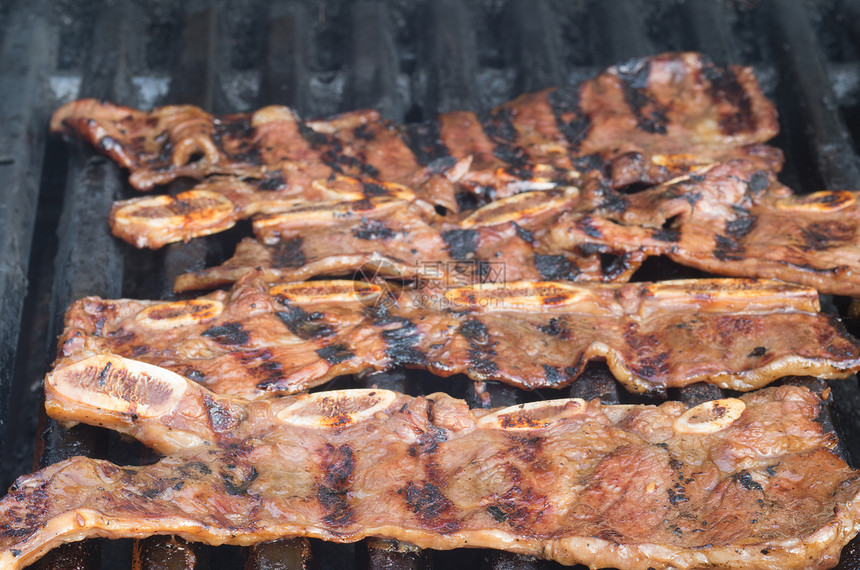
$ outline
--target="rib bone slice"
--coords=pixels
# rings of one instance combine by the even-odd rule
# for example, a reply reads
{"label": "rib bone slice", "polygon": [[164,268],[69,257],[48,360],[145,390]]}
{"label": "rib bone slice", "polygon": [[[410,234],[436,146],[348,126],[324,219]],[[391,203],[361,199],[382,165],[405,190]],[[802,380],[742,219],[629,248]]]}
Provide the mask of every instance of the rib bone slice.
{"label": "rib bone slice", "polygon": [[[497,380],[526,389],[569,386],[591,359],[605,359],[614,375],[630,390],[659,392],[703,380],[730,389],[751,390],[786,375],[813,375],[828,378],[844,377],[860,369],[860,346],[835,317],[820,314],[815,290],[772,281],[736,280],[699,280],[619,285],[584,285],[548,282],[518,282],[470,286],[447,290],[384,287],[355,281],[314,281],[303,283],[270,283],[254,272],[245,277],[228,293],[218,291],[196,301],[221,302],[222,311],[178,312],[176,302],[82,299],[68,310],[57,366],[61,368],[91,355],[115,354],[162,366],[200,382],[216,392],[254,398],[273,393],[297,392],[323,383],[335,376],[398,366],[425,369],[443,377],[463,372],[475,380]],[[179,321],[174,329],[150,318],[162,307]]]}
{"label": "rib bone slice", "polygon": [[285,107],[267,107],[249,115],[212,116],[192,106],[172,106],[145,112],[90,99],[75,101],[56,110],[51,122],[52,131],[81,137],[131,171],[131,185],[144,191],[179,177],[201,178],[215,173],[282,182],[290,188],[307,186],[312,180],[326,180],[331,173],[368,177],[413,187],[423,199],[456,211],[455,191],[466,191],[496,199],[517,191],[520,183],[534,180],[536,168],[554,168],[567,181],[572,173],[605,168],[616,187],[638,182],[660,182],[718,160],[741,156],[760,161],[769,168],[778,169],[783,158],[778,150],[760,145],[777,134],[778,124],[774,106],[764,97],[750,67],[716,68],[708,58],[696,53],[670,53],[630,61],[611,68],[580,85],[555,88],[524,96],[497,108],[484,117],[463,110],[441,115],[437,120],[418,125],[398,126],[381,118],[375,111],[350,112],[327,120],[306,121]]}
{"label": "rib bone slice", "polygon": [[[218,396],[189,381],[185,389],[169,389],[158,414],[136,415],[137,399],[122,401],[121,394],[138,395],[138,385],[163,397],[158,372],[141,371],[123,359],[98,357],[52,373],[47,382],[49,410],[65,420],[78,419],[111,426],[170,453],[156,464],[129,468],[78,456],[19,479],[0,503],[0,568],[20,569],[58,544],[91,536],[140,537],[152,534],[176,534],[193,541],[247,545],[292,536],[307,536],[348,543],[370,536],[397,539],[425,548],[487,547],[539,556],[568,564],[624,568],[827,568],[836,564],[840,550],[855,534],[860,511],[860,476],[832,452],[837,439],[815,422],[821,401],[805,388],[786,386],[761,390],[732,401],[743,411],[730,421],[699,434],[674,428],[692,414],[682,402],[668,402],[658,406],[608,406],[576,399],[541,402],[497,410],[469,410],[465,402],[440,394],[417,398],[380,390],[328,392],[252,402]],[[106,389],[120,397],[106,408],[96,396]],[[200,442],[176,446],[174,432],[193,434],[183,441]],[[172,375],[163,381],[173,388]]]}

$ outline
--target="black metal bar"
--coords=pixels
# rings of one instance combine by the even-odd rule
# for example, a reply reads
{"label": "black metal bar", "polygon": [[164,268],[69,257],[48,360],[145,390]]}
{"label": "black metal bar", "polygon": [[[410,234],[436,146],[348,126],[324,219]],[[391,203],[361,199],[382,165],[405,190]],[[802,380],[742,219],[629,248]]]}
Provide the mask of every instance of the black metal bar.
{"label": "black metal bar", "polygon": [[143,540],[135,541],[133,551],[132,570],[187,570],[196,568],[198,560],[195,551],[184,540],[168,536],[156,536]]}
{"label": "black metal bar", "polygon": [[539,570],[547,566],[546,562],[535,557],[526,555],[516,554],[504,551],[490,551],[485,557],[481,564],[481,570]]}
{"label": "black metal bar", "polygon": [[272,104],[280,104],[289,105],[301,114],[309,113],[311,109],[310,93],[308,88],[309,78],[307,64],[311,59],[312,52],[309,33],[310,24],[305,7],[297,2],[279,2],[269,6],[268,17],[266,51],[263,65],[259,101],[261,105]]}
{"label": "black metal bar", "polygon": [[245,566],[245,570],[310,570],[315,567],[310,544],[306,538],[297,538],[293,539],[282,540],[256,545],[251,548]]}
{"label": "black metal bar", "polygon": [[6,424],[22,311],[27,290],[27,278],[33,229],[36,215],[48,119],[47,76],[55,67],[57,50],[56,31],[46,17],[51,8],[43,2],[36,2],[26,10],[13,10],[12,20],[8,23],[0,54],[0,124],[0,178],[3,182],[0,192],[0,277],[0,462],[6,462]]}
{"label": "black metal bar", "polygon": [[802,137],[809,146],[808,151],[813,153],[822,182],[830,189],[856,188],[860,179],[860,169],[857,158],[852,149],[851,139],[840,111],[828,76],[820,46],[803,3],[797,0],[771,0],[767,5],[774,24],[773,43],[783,81],[779,82],[782,89],[793,90],[796,96],[785,100],[790,103],[796,100],[805,129]]}
{"label": "black metal bar", "polygon": [[639,57],[653,53],[654,49],[645,31],[644,13],[634,0],[615,0],[611,2],[596,0],[590,5],[597,23],[590,28],[598,33],[591,37],[592,51],[600,57],[597,63],[604,65],[611,65],[630,58]]}
{"label": "black metal bar", "polygon": [[477,54],[473,27],[466,9],[461,1],[453,0],[432,0],[425,4],[426,15],[420,26],[424,31],[423,44],[423,65],[427,72],[427,81],[424,105],[426,118],[432,118],[435,114],[456,110],[475,110],[480,106],[475,89],[475,79],[478,71]]}
{"label": "black metal bar", "polygon": [[574,398],[581,398],[587,401],[598,398],[605,404],[617,404],[620,400],[620,393],[618,383],[607,367],[596,363],[593,363],[588,365],[580,376],[571,385],[570,392],[570,396]]}
{"label": "black metal bar", "polygon": [[561,58],[562,54],[558,13],[544,0],[513,0],[505,7],[506,28],[512,31],[510,38],[505,38],[503,44],[509,52],[507,59],[513,63],[517,72],[515,88],[518,93],[535,91],[560,84],[563,78]]}
{"label": "black metal bar", "polygon": [[413,546],[397,541],[373,538],[365,540],[366,549],[357,549],[355,553],[363,558],[357,561],[357,568],[369,570],[425,570],[432,567],[431,557],[428,552]]}
{"label": "black metal bar", "polygon": [[733,63],[739,63],[739,53],[729,26],[725,6],[722,1],[708,0],[687,0],[684,13],[686,26],[682,31],[687,41],[686,48],[702,52],[708,56],[716,63],[722,66]]}
{"label": "black metal bar", "polygon": [[716,385],[699,382],[679,389],[678,399],[683,402],[691,406],[695,406],[708,401],[719,399],[725,397],[723,390]]}
{"label": "black metal bar", "polygon": [[395,121],[402,122],[404,115],[404,104],[397,85],[398,61],[393,32],[386,7],[379,1],[361,1],[353,5],[351,10],[352,34],[350,45],[350,60],[347,69],[346,85],[341,106],[343,111],[365,108],[372,108],[378,110],[386,117]]}

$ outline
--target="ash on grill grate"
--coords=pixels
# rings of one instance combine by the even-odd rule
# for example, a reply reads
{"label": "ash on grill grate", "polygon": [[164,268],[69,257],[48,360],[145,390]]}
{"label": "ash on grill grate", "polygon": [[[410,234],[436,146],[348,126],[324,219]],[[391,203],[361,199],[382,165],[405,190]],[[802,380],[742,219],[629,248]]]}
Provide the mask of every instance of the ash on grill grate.
{"label": "ash on grill grate", "polygon": [[[79,428],[67,433],[43,418],[37,431],[34,419],[41,407],[37,381],[48,367],[63,309],[74,298],[89,294],[146,298],[169,297],[172,275],[226,259],[240,238],[251,233],[247,225],[159,253],[136,251],[109,236],[104,221],[111,200],[131,195],[122,172],[92,152],[46,141],[48,115],[56,104],[77,97],[94,96],[143,107],[172,102],[194,103],[216,112],[241,111],[272,103],[291,105],[307,116],[372,106],[393,120],[422,120],[439,111],[461,108],[483,111],[526,90],[586,77],[599,67],[629,57],[673,49],[701,50],[719,62],[753,64],[781,111],[782,133],[776,143],[787,152],[787,168],[781,178],[799,191],[856,187],[858,164],[852,145],[860,139],[860,29],[857,3],[838,0],[815,4],[792,0],[757,2],[675,1],[448,0],[415,4],[401,0],[264,2],[260,0],[178,3],[159,0],[127,2],[21,0],[0,5],[0,172],[3,176],[0,243],[0,407],[10,410],[0,428],[2,484],[30,468],[34,440],[40,440],[41,463],[79,452],[128,463],[147,460],[141,449],[99,431]],[[299,539],[245,549],[187,546],[168,538],[105,546],[97,542],[62,550],[41,565],[47,568],[161,568],[410,567],[552,568],[558,565],[514,555],[468,550],[430,554],[379,540],[348,546]],[[466,380],[437,382],[427,374],[396,370],[359,379],[360,384],[394,388],[416,394],[445,389],[477,406],[502,405],[555,397],[600,397],[606,402],[642,401],[620,390],[601,366],[591,366],[570,392],[522,392],[500,385],[476,386]],[[833,383],[835,424],[850,454],[860,458],[860,390],[853,380]],[[652,260],[636,276],[642,280],[696,274],[665,261]],[[691,403],[719,395],[712,387],[693,386],[671,396]],[[856,541],[845,550],[841,569],[860,565]],[[825,300],[825,306],[847,308],[847,299]],[[357,386],[355,379],[340,378],[331,387]]]}

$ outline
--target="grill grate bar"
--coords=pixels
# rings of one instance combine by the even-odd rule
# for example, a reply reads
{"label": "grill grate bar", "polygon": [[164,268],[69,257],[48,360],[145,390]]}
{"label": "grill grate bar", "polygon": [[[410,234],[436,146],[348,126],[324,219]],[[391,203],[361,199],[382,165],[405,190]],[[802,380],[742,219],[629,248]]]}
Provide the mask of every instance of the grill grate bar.
{"label": "grill grate bar", "polygon": [[426,3],[426,28],[424,35],[424,48],[423,67],[427,73],[424,107],[424,119],[432,118],[436,113],[458,110],[477,110],[480,106],[473,81],[477,75],[478,65],[474,30],[468,13],[463,3],[456,0],[440,0]]}
{"label": "grill grate bar", "polygon": [[300,114],[312,113],[312,104],[308,87],[309,77],[307,65],[312,59],[311,43],[308,31],[310,27],[305,7],[297,2],[281,2],[272,5],[268,12],[267,41],[261,80],[259,100],[261,105],[278,104],[289,105]]}
{"label": "grill grate bar", "polygon": [[708,0],[687,0],[685,14],[688,36],[688,49],[695,49],[708,55],[719,66],[740,62],[739,54],[729,27],[724,3],[720,1]]}
{"label": "grill grate bar", "polygon": [[370,108],[379,110],[384,117],[401,122],[405,115],[404,103],[397,86],[398,62],[392,27],[385,6],[376,1],[369,2],[363,1],[353,5],[351,11],[352,33],[350,48],[350,60],[347,70],[346,84],[341,107],[343,111]]}
{"label": "grill grate bar", "polygon": [[36,216],[39,181],[46,139],[43,127],[49,112],[46,86],[47,76],[56,63],[57,46],[56,37],[44,15],[50,12],[44,2],[39,2],[29,12],[17,11],[8,23],[0,52],[0,122],[0,176],[4,183],[0,191],[0,260],[0,459],[6,463],[6,430],[16,350],[27,286],[31,239]]}
{"label": "grill grate bar", "polygon": [[507,57],[514,65],[517,71],[515,87],[517,93],[522,93],[540,90],[549,87],[560,85],[563,79],[561,58],[562,54],[557,15],[555,15],[546,0],[533,1],[529,0],[512,0],[506,7],[506,28],[512,31],[510,41],[503,42],[510,52]]}
{"label": "grill grate bar", "polygon": [[832,189],[853,188],[860,179],[857,157],[851,150],[851,139],[838,107],[824,63],[824,57],[803,5],[798,0],[772,0],[770,6],[774,21],[774,44],[782,76],[789,80],[785,86],[796,92],[802,122],[807,128],[796,134],[809,144],[809,150],[817,161],[816,165],[824,185]]}
{"label": "grill grate bar", "polygon": [[612,65],[628,59],[654,53],[654,49],[645,31],[644,10],[640,10],[633,0],[617,0],[613,2],[607,2],[596,0],[592,3],[590,10],[597,23],[590,28],[601,32],[591,38],[592,52],[600,57],[597,63],[604,65]]}

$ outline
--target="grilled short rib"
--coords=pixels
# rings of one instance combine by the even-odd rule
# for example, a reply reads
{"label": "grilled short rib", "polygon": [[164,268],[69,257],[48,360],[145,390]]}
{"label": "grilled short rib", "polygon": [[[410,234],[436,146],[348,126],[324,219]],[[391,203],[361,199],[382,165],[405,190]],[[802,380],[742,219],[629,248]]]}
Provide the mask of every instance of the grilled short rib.
{"label": "grilled short rib", "polygon": [[[456,217],[426,217],[421,231],[410,231],[416,205],[403,199],[399,209],[391,199],[384,210],[367,201],[296,206],[294,210],[262,217],[255,221],[255,231],[264,243],[245,240],[226,264],[178,277],[176,290],[201,289],[231,283],[254,267],[264,267],[271,275],[300,280],[317,275],[348,275],[367,264],[388,265],[387,275],[413,277],[422,265],[462,260],[481,271],[503,266],[508,279],[626,282],[647,256],[664,255],[679,263],[722,275],[777,279],[815,287],[823,293],[860,296],[860,203],[857,192],[835,191],[798,196],[777,181],[775,175],[744,159],[707,166],[695,172],[630,195],[608,188],[600,176],[584,176],[582,189],[531,191],[500,200]],[[605,255],[615,259],[605,264]]]}
{"label": "grilled short rib", "polygon": [[270,282],[251,272],[228,292],[219,291],[195,300],[167,302],[85,298],[71,305],[60,342],[58,368],[95,354],[117,354],[168,368],[221,393],[251,398],[305,390],[340,375],[400,366],[425,369],[443,377],[462,372],[475,380],[497,380],[525,389],[563,387],[573,382],[590,359],[605,358],[613,374],[630,390],[659,392],[701,381],[739,390],[752,390],[785,375],[812,375],[828,378],[844,377],[860,368],[860,344],[846,332],[836,317],[820,314],[816,291],[773,281],[699,280],[588,286],[548,282],[522,282],[464,287],[447,290],[384,288],[370,283],[349,281]]}
{"label": "grilled short rib", "polygon": [[587,207],[587,198],[582,198],[578,190],[571,188],[526,192],[493,202],[457,219],[440,216],[423,202],[383,197],[349,201],[299,204],[281,213],[261,217],[254,221],[254,230],[261,242],[249,238],[239,243],[233,257],[221,265],[178,277],[173,286],[178,291],[209,288],[232,283],[250,270],[258,267],[281,279],[302,280],[315,276],[351,276],[368,270],[395,279],[424,279],[445,282],[475,283],[497,280],[563,280],[593,282],[626,281],[646,256],[633,252],[619,256],[613,264],[603,263],[599,253],[585,253],[576,248],[559,253],[550,239],[552,224],[560,212]]}
{"label": "grilled short rib", "polygon": [[538,556],[568,564],[624,568],[828,568],[836,564],[841,548],[854,536],[860,510],[860,477],[833,452],[837,439],[815,421],[822,401],[806,388],[786,385],[688,408],[685,404],[614,406],[580,400],[553,400],[494,410],[469,410],[465,402],[440,394],[417,398],[382,390],[325,392],[251,402],[220,396],[163,369],[113,356],[99,356],[53,372],[46,380],[47,407],[60,421],[83,421],[127,432],[168,455],[152,466],[124,467],[79,456],[18,479],[0,505],[0,568],[21,568],[58,544],[91,536],[138,537],[159,533],[215,544],[251,544],[295,535],[348,543],[370,536],[393,538],[427,548],[488,547]]}
{"label": "grilled short rib", "polygon": [[750,67],[718,68],[702,54],[671,53],[627,61],[579,85],[554,88],[521,97],[482,116],[469,111],[450,112],[424,124],[398,125],[384,119],[375,111],[350,112],[327,120],[303,120],[286,107],[267,107],[251,114],[216,117],[192,106],[170,106],[146,112],[88,99],[72,102],[58,109],[51,120],[51,130],[85,139],[131,172],[130,184],[143,191],[180,177],[202,178],[212,174],[229,174],[244,179],[254,179],[257,190],[292,193],[337,173],[408,185],[427,201],[457,211],[456,194],[466,192],[485,200],[505,197],[534,181],[568,184],[573,175],[596,168],[607,172],[615,188],[638,182],[661,182],[715,160],[741,156],[760,161],[764,168],[779,169],[782,161],[780,150],[761,145],[776,135],[778,126],[775,108],[764,96]]}

